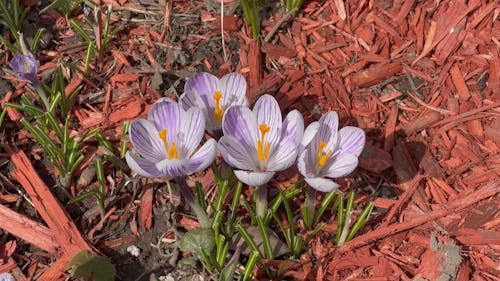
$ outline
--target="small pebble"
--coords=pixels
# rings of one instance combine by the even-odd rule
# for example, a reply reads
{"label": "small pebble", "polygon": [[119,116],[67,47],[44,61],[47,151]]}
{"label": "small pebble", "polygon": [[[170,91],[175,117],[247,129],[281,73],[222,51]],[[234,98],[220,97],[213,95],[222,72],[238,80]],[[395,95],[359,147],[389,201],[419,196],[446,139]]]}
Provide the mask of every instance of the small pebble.
{"label": "small pebble", "polygon": [[131,245],[127,247],[127,252],[131,254],[130,255],[137,257],[140,255],[140,248],[138,248],[138,247],[134,245]]}

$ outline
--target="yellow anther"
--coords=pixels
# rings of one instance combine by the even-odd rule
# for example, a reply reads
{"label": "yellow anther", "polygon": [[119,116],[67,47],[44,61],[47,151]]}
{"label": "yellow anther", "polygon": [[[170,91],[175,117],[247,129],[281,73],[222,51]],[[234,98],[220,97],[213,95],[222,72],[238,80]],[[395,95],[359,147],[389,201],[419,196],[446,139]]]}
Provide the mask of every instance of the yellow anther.
{"label": "yellow anther", "polygon": [[167,153],[168,159],[178,159],[178,154],[175,143],[172,143],[170,146],[167,139],[168,130],[164,129],[165,130],[160,130],[158,133],[158,137],[163,141],[167,150]]}
{"label": "yellow anther", "polygon": [[319,167],[323,167],[326,163],[331,155],[332,151],[330,150],[327,151],[326,154],[323,154],[324,150],[325,149],[327,145],[323,142],[321,140],[318,146],[317,163]]}
{"label": "yellow anther", "polygon": [[27,62],[25,62],[24,65],[25,72],[29,72],[30,70],[30,64]]}
{"label": "yellow anther", "polygon": [[221,105],[221,100],[223,95],[221,91],[215,91],[213,98],[215,100],[214,115],[214,119],[217,124],[221,124],[222,122],[222,120],[225,110],[224,106]]}
{"label": "yellow anther", "polygon": [[271,143],[267,142],[264,147],[264,140],[265,136],[270,130],[270,128],[265,124],[260,124],[259,127],[260,133],[261,131],[261,137],[259,141],[258,139],[257,146],[257,155],[259,159],[259,160],[264,161],[269,156],[270,144]]}

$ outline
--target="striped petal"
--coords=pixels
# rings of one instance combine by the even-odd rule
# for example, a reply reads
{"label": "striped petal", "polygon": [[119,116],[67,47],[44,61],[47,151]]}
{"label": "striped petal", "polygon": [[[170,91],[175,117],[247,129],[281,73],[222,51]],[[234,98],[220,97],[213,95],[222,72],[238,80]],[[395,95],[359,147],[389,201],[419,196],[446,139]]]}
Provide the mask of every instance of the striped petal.
{"label": "striped petal", "polygon": [[223,132],[225,136],[229,136],[234,138],[238,142],[239,142],[244,146],[246,151],[255,151],[254,156],[251,157],[257,157],[256,152],[257,136],[258,134],[256,124],[256,120],[255,116],[252,111],[246,107],[240,106],[233,106],[228,109],[225,114],[223,120]]}
{"label": "striped petal", "polygon": [[131,151],[127,151],[126,156],[125,155],[126,161],[131,170],[142,176],[152,178],[158,177],[162,177],[162,173],[161,172],[156,166],[156,162],[152,162],[138,156],[134,155]]}
{"label": "striped petal", "polygon": [[319,176],[315,174],[314,168],[316,164],[311,160],[309,155],[309,151],[305,150],[298,156],[297,161],[297,167],[300,173],[307,178],[316,177]]}
{"label": "striped petal", "polygon": [[220,85],[220,89],[223,94],[222,103],[226,109],[234,105],[239,105],[248,106],[248,100],[246,96],[247,84],[245,78],[241,74],[234,72],[235,73],[230,73],[222,77],[219,83]]}
{"label": "striped petal", "polygon": [[365,144],[366,135],[364,131],[357,127],[347,126],[338,131],[339,137],[339,144],[338,149],[340,149],[342,154],[350,154],[355,155],[357,158],[361,153]]}
{"label": "striped petal", "polygon": [[218,148],[224,160],[230,165],[238,169],[247,170],[256,170],[255,160],[250,156],[257,154],[254,147],[249,152],[248,147],[245,147],[234,138],[229,136],[222,136],[219,142]]}
{"label": "striped petal", "polygon": [[168,98],[163,98],[154,103],[148,115],[148,120],[154,122],[158,131],[164,129],[168,130],[167,139],[169,143],[176,143],[178,142],[177,138],[181,124],[181,109],[179,105],[174,101]]}
{"label": "striped petal", "polygon": [[268,171],[279,171],[284,170],[288,168],[294,164],[296,159],[297,153],[297,145],[291,142],[286,142],[276,147],[275,151],[271,154],[267,162],[266,166]]}
{"label": "striped petal", "polygon": [[[219,79],[215,76],[209,73],[203,72],[198,74],[197,74],[187,80],[184,90],[185,97],[185,101],[183,103],[189,104],[193,106],[197,106],[202,107],[203,105],[208,108],[213,108],[215,104],[213,97],[215,91],[219,90]],[[200,97],[203,104],[199,104],[200,99],[199,101],[198,97]]]}
{"label": "striped petal", "polygon": [[262,95],[257,101],[254,106],[253,111],[257,119],[257,126],[264,124],[268,126],[270,130],[265,137],[265,141],[270,143],[272,147],[278,144],[281,137],[282,125],[283,120],[279,106],[276,100],[273,96],[269,95]]}
{"label": "striped petal", "polygon": [[186,170],[185,166],[188,160],[184,159],[166,159],[157,163],[156,164],[156,168],[160,171],[162,176],[160,177],[173,177],[187,175],[189,171]]}
{"label": "striped petal", "polygon": [[167,154],[166,149],[164,144],[158,136],[158,132],[154,124],[147,120],[140,119],[132,121],[129,130],[129,134],[130,140],[136,151],[144,158],[150,161],[159,161],[165,158]]}
{"label": "striped petal", "polygon": [[216,152],[216,147],[217,143],[215,139],[211,139],[206,142],[203,145],[199,150],[195,152],[192,156],[187,162],[185,166],[186,174],[188,175],[198,171],[204,170],[206,168],[215,160]]}
{"label": "striped petal", "polygon": [[318,131],[315,138],[313,140],[315,146],[319,145],[320,140],[328,145],[324,149],[326,150],[330,150],[334,151],[338,144],[338,138],[337,134],[338,128],[338,117],[337,113],[333,111],[329,111],[320,118]]}
{"label": "striped petal", "polygon": [[235,170],[234,172],[236,176],[241,182],[251,186],[260,186],[267,183],[274,176],[275,172],[254,172],[239,170]]}
{"label": "striped petal", "polygon": [[179,138],[180,139],[185,150],[185,154],[183,158],[189,158],[199,145],[204,133],[205,127],[205,117],[203,113],[200,109],[195,107],[196,108],[191,108],[186,112],[182,112],[182,125]]}
{"label": "striped petal", "polygon": [[286,142],[290,141],[298,145],[302,140],[304,132],[304,121],[301,113],[297,110],[293,110],[289,112],[283,122],[283,125],[281,137],[281,142]]}
{"label": "striped petal", "polygon": [[332,178],[336,178],[345,176],[349,174],[355,170],[358,164],[358,157],[354,155],[349,154],[345,154],[338,157],[330,164],[325,165],[321,176],[331,177]]}
{"label": "striped petal", "polygon": [[317,178],[305,178],[304,180],[313,188],[319,191],[324,192],[330,192],[337,189],[340,185],[331,180],[319,177]]}

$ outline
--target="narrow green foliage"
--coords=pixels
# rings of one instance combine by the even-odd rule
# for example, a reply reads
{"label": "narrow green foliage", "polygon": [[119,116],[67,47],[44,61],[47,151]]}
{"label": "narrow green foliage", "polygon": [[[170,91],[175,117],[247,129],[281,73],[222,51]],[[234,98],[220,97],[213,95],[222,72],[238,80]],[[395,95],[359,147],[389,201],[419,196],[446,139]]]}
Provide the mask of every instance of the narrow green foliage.
{"label": "narrow green foliage", "polygon": [[[25,95],[21,96],[20,104],[5,103],[5,106],[17,109],[30,115],[31,117],[22,118],[21,122],[26,129],[43,148],[49,157],[52,164],[58,171],[60,183],[65,188],[69,187],[73,173],[85,158],[80,149],[81,144],[88,138],[96,134],[99,129],[93,129],[88,131],[77,140],[75,136],[70,136],[70,126],[71,120],[69,116],[70,109],[73,102],[81,87],[77,88],[67,98],[65,94],[66,85],[62,69],[59,65],[55,71],[52,84],[50,86],[42,85],[37,86],[36,89],[43,101],[44,109],[41,108]],[[54,132],[55,137],[51,137],[51,132]]]}
{"label": "narrow green foliage", "polygon": [[[234,273],[235,273],[238,262],[238,260],[237,258],[233,258],[221,271],[219,278],[220,281],[233,281],[234,279]],[[238,252],[237,256],[235,252],[235,256],[239,257],[239,253]]]}
{"label": "narrow green foliage", "polygon": [[261,254],[257,245],[252,237],[248,232],[243,226],[241,223],[237,223],[235,227],[236,229],[244,240],[246,244],[250,249],[252,252],[257,254],[257,258],[262,258],[262,254]]}
{"label": "narrow green foliage", "polygon": [[346,240],[346,241],[350,241],[357,233],[366,222],[367,219],[373,210],[374,204],[375,203],[371,202],[363,209],[363,211],[360,216],[356,222],[353,226]]}
{"label": "narrow green foliage", "polygon": [[127,151],[127,149],[126,144],[127,144],[126,140],[126,136],[129,130],[130,125],[130,121],[126,120],[128,121],[124,121],[123,126],[121,131],[120,144],[120,158],[124,158]]}
{"label": "narrow green foliage", "polygon": [[97,157],[94,161],[95,166],[96,170],[96,176],[98,180],[99,185],[97,199],[101,215],[101,218],[104,218],[105,212],[105,207],[106,189],[105,180],[104,169],[102,161],[100,157]]}
{"label": "narrow green foliage", "polygon": [[259,39],[260,35],[260,10],[259,1],[257,0],[240,0],[241,8],[242,6],[244,16],[248,24],[250,25],[254,39]]}
{"label": "narrow green foliage", "polygon": [[0,0],[0,23],[6,26],[10,30],[11,34],[15,39],[18,45],[13,45],[0,35],[0,43],[4,44],[13,54],[19,52],[21,46],[19,33],[21,29],[23,22],[30,8],[21,8],[19,0],[9,0],[11,1],[4,0]]}
{"label": "narrow green foliage", "polygon": [[88,77],[91,62],[93,57],[97,57],[98,62],[103,65],[104,55],[108,48],[108,47],[112,40],[121,29],[117,26],[112,29],[110,27],[111,16],[113,9],[111,5],[108,5],[105,14],[104,24],[101,19],[101,10],[96,5],[88,5],[93,11],[94,20],[90,20],[85,17],[82,23],[72,19],[69,20],[70,25],[78,34],[82,39],[82,45],[86,46],[87,48],[84,64],[84,68],[83,73]]}
{"label": "narrow green foliage", "polygon": [[348,196],[347,201],[344,209],[344,200],[342,196],[337,197],[336,205],[338,206],[337,218],[338,226],[335,241],[337,245],[341,245],[346,242],[351,240],[359,231],[363,227],[372,211],[374,206],[373,202],[370,202],[363,210],[357,220],[350,230],[351,214],[352,214],[355,196],[355,192],[351,190]]}
{"label": "narrow green foliage", "polygon": [[304,1],[305,0],[286,0],[286,3],[285,3],[287,11],[292,11],[294,9],[298,10],[299,9],[300,9]]}
{"label": "narrow green foliage", "polygon": [[262,240],[264,248],[265,257],[270,260],[274,259],[273,251],[270,240],[269,235],[268,229],[268,225],[264,223],[265,219],[263,217],[257,216],[256,219],[258,228],[261,235]]}
{"label": "narrow green foliage", "polygon": [[252,251],[245,267],[245,270],[244,275],[242,280],[244,281],[251,280],[252,271],[256,265],[259,259],[259,255],[258,252]]}
{"label": "narrow green foliage", "polygon": [[328,193],[327,194],[322,201],[315,215],[314,220],[314,225],[316,225],[320,220],[325,211],[327,210],[330,205],[332,201],[334,201],[337,195],[337,191],[333,191]]}

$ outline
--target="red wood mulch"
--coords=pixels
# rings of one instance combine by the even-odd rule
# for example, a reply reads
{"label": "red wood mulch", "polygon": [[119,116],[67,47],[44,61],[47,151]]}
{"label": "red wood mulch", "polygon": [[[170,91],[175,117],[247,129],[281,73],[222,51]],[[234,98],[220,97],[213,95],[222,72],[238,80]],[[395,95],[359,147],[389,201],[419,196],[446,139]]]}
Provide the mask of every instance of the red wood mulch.
{"label": "red wood mulch", "polygon": [[[263,42],[253,41],[240,18],[230,15],[224,17],[226,46],[239,42],[239,48],[228,49],[228,54],[237,65],[225,60],[220,42],[220,17],[215,9],[217,3],[204,5],[201,1],[176,0],[163,6],[147,6],[146,19],[125,28],[113,42],[105,62],[96,66],[91,80],[76,74],[70,77],[67,93],[81,84],[86,86],[73,113],[81,128],[75,134],[97,126],[113,141],[119,141],[122,122],[148,113],[150,104],[164,94],[171,95],[179,80],[164,81],[168,89],[158,87],[158,76],[169,70],[181,77],[202,69],[221,75],[236,70],[245,75],[249,84],[248,96],[252,101],[265,92],[274,94],[284,111],[297,108],[302,112],[307,122],[317,119],[326,110],[338,111],[342,125],[356,125],[367,131],[367,144],[356,173],[343,181],[345,191],[356,181],[365,181],[371,192],[359,190],[357,203],[375,202],[376,210],[362,233],[341,247],[333,246],[331,236],[337,225],[328,225],[297,262],[290,262],[285,271],[286,278],[299,280],[410,280],[417,278],[448,280],[496,280],[499,275],[500,216],[498,212],[500,184],[500,120],[500,26],[498,1],[475,0],[441,1],[390,0],[358,1],[306,1],[298,17],[292,18],[277,10],[263,21]],[[17,241],[11,238],[0,242],[0,272],[12,271],[19,280],[64,280],[63,271],[69,258],[81,249],[93,250],[87,239],[94,241],[93,233],[103,225],[97,223],[93,229],[78,229],[33,168],[33,162],[40,158],[40,150],[15,150],[13,143],[5,142],[0,159],[9,158],[16,170],[9,175],[0,174],[5,188],[0,189],[0,228],[45,251],[19,259],[30,266],[21,270],[14,257]],[[41,51],[42,71],[54,68],[61,56],[83,57],[83,50],[69,45],[63,39],[74,35],[63,18],[54,11],[45,15],[56,19],[57,36],[63,43],[55,49]],[[9,108],[4,139],[24,145],[32,140],[18,122],[22,114]],[[139,224],[147,229],[156,222],[152,221],[153,189],[147,189],[140,198]],[[29,198],[45,223],[29,218],[13,210],[14,203],[25,200],[13,191],[20,187]],[[196,53],[199,44],[210,39],[219,52],[182,63],[174,50],[184,50],[190,54]],[[13,101],[28,89],[23,82],[3,97],[2,102]],[[126,1],[105,0],[104,3],[146,11],[146,7]],[[377,196],[383,186],[395,186],[397,197]],[[103,153],[90,141],[84,169],[95,153]],[[189,27],[186,37],[170,41],[182,25]],[[35,256],[59,258],[49,265],[37,263]],[[109,208],[105,219],[121,220],[115,208]],[[182,17],[182,12],[200,17],[201,21],[191,21]],[[281,261],[265,261],[270,266],[281,266]],[[170,48],[166,56],[157,56],[166,48]],[[11,57],[7,57],[0,62],[5,67]],[[210,178],[202,178],[206,185],[214,181]],[[109,71],[105,77],[95,73]],[[263,273],[257,270],[260,279],[265,279]],[[73,186],[74,193],[83,187]],[[112,245],[111,240],[99,245]],[[124,181],[121,177],[110,181]],[[137,232],[137,224],[130,227]],[[6,74],[5,79],[16,79]]]}

